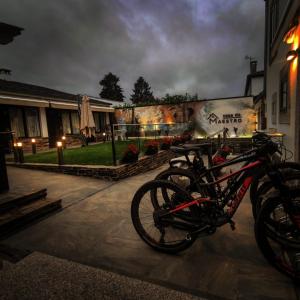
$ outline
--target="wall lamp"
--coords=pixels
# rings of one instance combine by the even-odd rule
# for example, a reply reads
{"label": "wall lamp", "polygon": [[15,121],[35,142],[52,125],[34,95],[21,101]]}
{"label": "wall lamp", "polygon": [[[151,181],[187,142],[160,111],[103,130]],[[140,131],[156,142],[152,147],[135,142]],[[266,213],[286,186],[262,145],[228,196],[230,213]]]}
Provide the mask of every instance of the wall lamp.
{"label": "wall lamp", "polygon": [[294,18],[294,19],[290,25],[289,26],[288,30],[285,34],[283,38],[283,41],[287,44],[292,44],[294,42],[296,30],[297,30],[298,22],[297,18]]}
{"label": "wall lamp", "polygon": [[292,50],[288,51],[288,52],[286,56],[286,60],[289,61],[293,61],[299,54],[300,49],[296,49],[298,50]]}

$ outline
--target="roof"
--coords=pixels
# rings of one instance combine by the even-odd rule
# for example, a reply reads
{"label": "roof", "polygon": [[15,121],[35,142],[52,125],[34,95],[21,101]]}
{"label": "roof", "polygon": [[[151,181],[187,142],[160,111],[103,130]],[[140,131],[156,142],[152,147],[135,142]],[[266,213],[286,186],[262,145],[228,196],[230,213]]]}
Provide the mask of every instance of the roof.
{"label": "roof", "polygon": [[[24,83],[0,79],[0,93],[8,95],[13,95],[34,98],[41,99],[45,100],[60,101],[72,103],[78,103],[78,96],[82,97],[81,96],[52,89],[40,86]],[[96,105],[105,106],[110,106],[108,103],[97,100],[91,99],[91,103]]]}
{"label": "roof", "polygon": [[0,22],[0,44],[4,45],[8,44],[13,41],[13,38],[18,35],[20,35],[22,30],[24,30],[25,29],[15,26]]}
{"label": "roof", "polygon": [[246,97],[247,93],[247,92],[249,88],[251,81],[253,78],[264,77],[264,71],[262,70],[251,74],[251,73],[247,75],[246,82],[245,90],[244,94]]}

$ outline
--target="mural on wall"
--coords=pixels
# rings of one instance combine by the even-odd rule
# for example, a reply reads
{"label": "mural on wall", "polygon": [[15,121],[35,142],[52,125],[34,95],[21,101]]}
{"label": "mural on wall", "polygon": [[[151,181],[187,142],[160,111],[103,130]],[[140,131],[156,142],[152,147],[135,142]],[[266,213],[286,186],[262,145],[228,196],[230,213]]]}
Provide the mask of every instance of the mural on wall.
{"label": "mural on wall", "polygon": [[248,97],[246,98],[237,98],[214,100],[187,102],[176,105],[163,105],[139,107],[134,108],[134,111],[126,109],[116,109],[116,117],[119,124],[130,124],[134,119],[134,123],[143,124],[174,124],[183,123],[187,124],[187,128],[193,132],[195,137],[204,137],[216,134],[225,128],[230,137],[252,135],[252,132],[255,128],[255,124],[256,118],[252,98]]}

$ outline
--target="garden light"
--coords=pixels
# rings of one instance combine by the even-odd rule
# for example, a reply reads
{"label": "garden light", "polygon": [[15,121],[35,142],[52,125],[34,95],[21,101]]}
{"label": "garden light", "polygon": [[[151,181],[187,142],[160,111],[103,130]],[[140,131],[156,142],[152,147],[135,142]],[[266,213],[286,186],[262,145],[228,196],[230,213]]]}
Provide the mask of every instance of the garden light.
{"label": "garden light", "polygon": [[14,162],[18,162],[19,160],[17,147],[17,143],[14,143],[13,146],[13,152],[14,158]]}
{"label": "garden light", "polygon": [[62,136],[61,140],[62,138],[62,145],[65,150],[66,148],[66,136]]}
{"label": "garden light", "polygon": [[17,142],[18,159],[18,160],[20,163],[24,163],[24,156],[23,149],[22,145],[23,146],[22,142]]}
{"label": "garden light", "polygon": [[57,143],[57,147],[58,163],[59,165],[63,165],[64,164],[63,153],[63,148],[62,150],[63,143],[60,141],[58,141]]}
{"label": "garden light", "polygon": [[33,139],[31,139],[32,145],[32,154],[36,154],[36,141],[33,137]]}

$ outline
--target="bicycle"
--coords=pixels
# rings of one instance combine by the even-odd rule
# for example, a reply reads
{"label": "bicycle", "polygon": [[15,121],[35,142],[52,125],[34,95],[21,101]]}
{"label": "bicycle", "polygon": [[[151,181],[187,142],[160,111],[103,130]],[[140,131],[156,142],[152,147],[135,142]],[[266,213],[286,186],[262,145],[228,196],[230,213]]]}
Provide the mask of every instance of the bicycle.
{"label": "bicycle", "polygon": [[[189,191],[195,191],[199,190],[198,182],[213,182],[219,175],[217,171],[212,172],[205,167],[202,157],[203,152],[207,152],[208,162],[208,167],[213,166],[213,157],[210,150],[211,148],[211,144],[207,144],[186,145],[179,147],[172,147],[171,150],[179,155],[185,156],[186,160],[186,167],[174,166],[176,161],[170,164],[171,167],[160,173],[154,178],[157,180],[169,180],[178,184],[183,188]],[[261,205],[264,194],[267,194],[273,187],[270,182],[264,183],[263,181],[266,174],[265,169],[262,167],[257,170],[250,187],[250,196],[252,207],[252,211],[254,218],[256,218],[258,209]],[[279,159],[282,154],[278,148],[276,152],[272,155],[272,161],[276,160],[276,165],[273,167],[282,171],[285,176],[293,172],[295,175],[300,174],[300,163],[281,161]],[[257,147],[272,140],[265,133],[259,133],[254,136],[254,146]],[[250,155],[257,150],[253,149],[230,160],[233,162],[240,157],[244,155]],[[189,159],[189,155],[192,151],[195,155],[192,161]],[[228,165],[220,164],[220,170]],[[218,192],[220,192],[221,188],[218,184]]]}
{"label": "bicycle", "polygon": [[[220,168],[242,162],[246,162],[239,170],[219,178],[212,182],[199,183],[201,189],[196,192],[188,192],[173,182],[162,180],[153,180],[140,187],[133,198],[131,208],[132,221],[135,229],[144,242],[156,250],[168,253],[175,253],[182,251],[191,246],[197,237],[211,235],[221,226],[229,224],[234,231],[235,224],[232,219],[252,182],[257,171],[262,167],[266,168],[266,173],[279,193],[284,208],[288,207],[288,212],[293,229],[297,228],[297,232],[300,238],[300,205],[298,211],[299,215],[293,216],[293,195],[285,184],[281,172],[275,168],[271,161],[271,156],[278,150],[278,146],[272,141],[268,142],[253,152],[242,155],[235,159],[209,169],[206,171],[211,172]],[[270,245],[266,242],[269,233],[265,226],[264,218],[272,207],[269,200],[263,204],[256,227],[257,242],[266,257],[270,251]],[[216,190],[216,186],[227,179],[227,184],[220,193]],[[281,238],[285,243],[288,238]],[[168,197],[163,196],[166,192]],[[297,240],[294,244],[299,245]]]}

